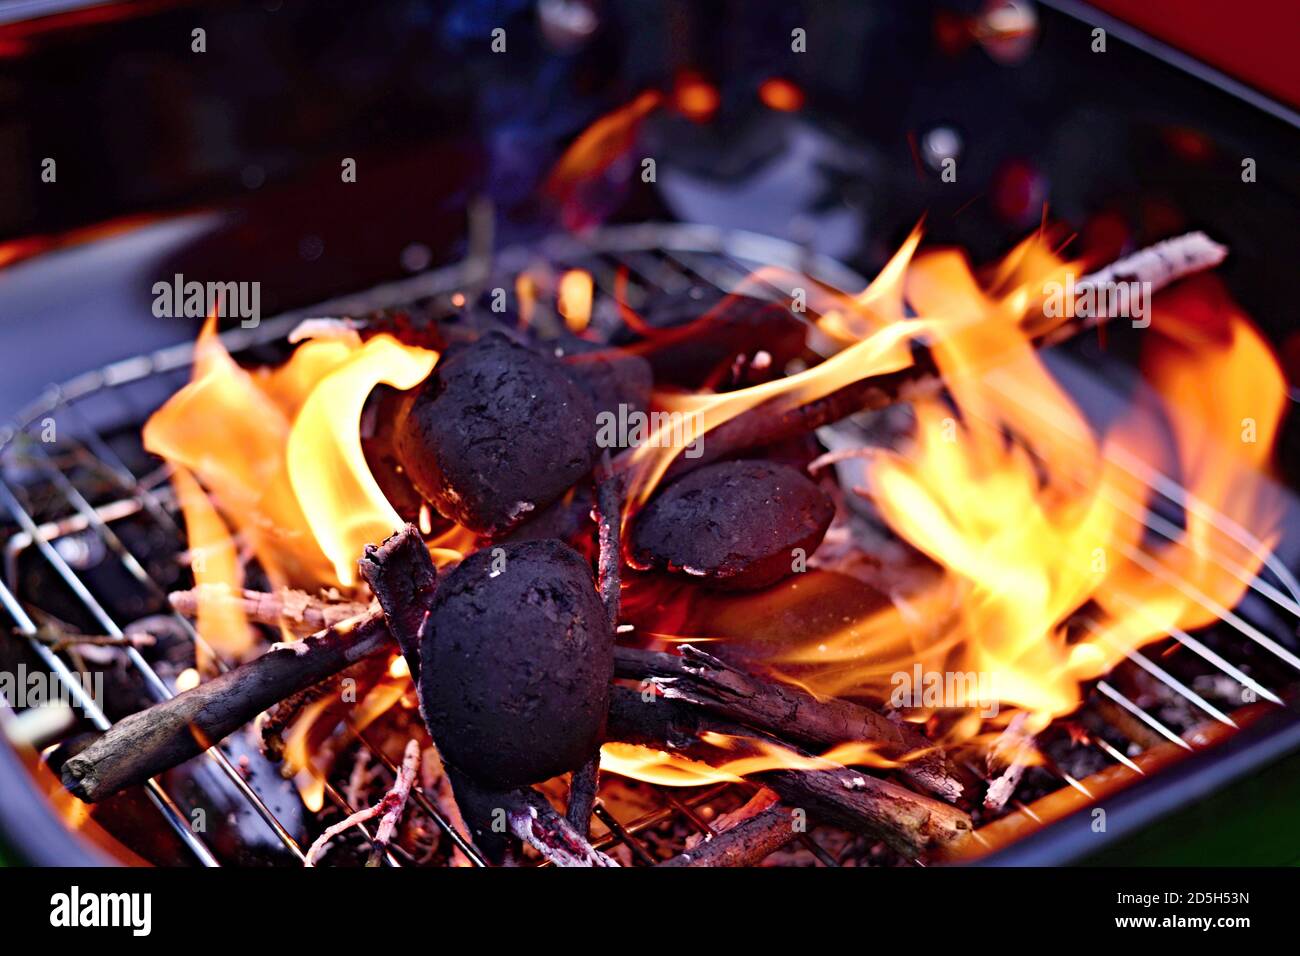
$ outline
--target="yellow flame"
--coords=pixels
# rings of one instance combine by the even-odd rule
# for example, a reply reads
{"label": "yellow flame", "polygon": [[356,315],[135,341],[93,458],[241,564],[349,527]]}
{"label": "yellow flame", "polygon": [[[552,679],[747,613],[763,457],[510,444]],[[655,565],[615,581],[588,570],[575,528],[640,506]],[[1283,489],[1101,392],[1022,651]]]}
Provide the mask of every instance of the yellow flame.
{"label": "yellow flame", "polygon": [[[963,257],[953,252],[926,253],[907,268],[906,300],[931,328],[928,340],[949,397],[916,400],[917,432],[913,449],[869,454],[867,489],[889,527],[940,565],[939,582],[864,618],[846,621],[842,632],[787,652],[781,661],[820,669],[804,678],[818,693],[872,693],[888,698],[891,678],[919,662],[928,671],[986,675],[1002,702],[1030,711],[1029,733],[1079,705],[1080,683],[1103,675],[1137,647],[1179,628],[1203,627],[1237,603],[1275,540],[1278,512],[1264,473],[1284,403],[1285,383],[1268,346],[1226,297],[1214,298],[1219,334],[1207,334],[1168,306],[1155,311],[1145,365],[1152,392],[1102,440],[1041,362],[1027,330],[1045,325],[1028,321],[1049,282],[1060,282],[1063,265],[1036,238],[1020,245],[980,286]],[[1157,469],[1176,476],[1192,495],[1182,534],[1162,545],[1144,537],[1150,480]],[[943,701],[945,707],[978,707],[973,683],[954,682],[957,698]],[[960,734],[978,733],[977,720],[960,723]],[[1172,442],[1178,451],[1166,462],[1159,450]],[[854,325],[836,320],[840,332]]]}
{"label": "yellow flame", "polygon": [[[143,429],[145,447],[174,465],[178,495],[193,549],[204,556],[203,567],[195,567],[196,580],[238,590],[242,583],[242,570],[227,521],[243,547],[256,557],[273,584],[315,589],[354,584],[356,562],[366,544],[380,540],[400,524],[398,517],[379,490],[361,452],[358,422],[361,408],[372,389],[381,382],[403,389],[417,385],[432,369],[438,353],[401,344],[383,334],[363,344],[357,336],[304,341],[283,366],[248,371],[238,366],[226,351],[217,334],[215,316],[210,316],[197,340],[192,380],[151,417]],[[212,597],[222,589],[204,589],[199,596],[200,631],[213,646],[236,655],[249,649],[249,630],[240,609]]]}
{"label": "yellow flame", "polygon": [[559,282],[557,307],[562,316],[569,331],[578,334],[584,332],[590,321],[593,297],[593,281],[590,273],[580,269],[573,269],[564,273]]}
{"label": "yellow flame", "polygon": [[820,756],[805,755],[775,743],[758,739],[737,737],[706,730],[699,736],[702,741],[718,749],[721,753],[744,752],[714,765],[681,755],[643,746],[623,743],[605,743],[601,749],[601,769],[627,777],[666,786],[691,787],[742,780],[749,775],[775,770],[823,770],[855,765],[864,765],[882,768],[897,767],[898,763],[880,755],[873,744],[862,742],[849,742],[838,745]]}
{"label": "yellow flame", "polygon": [[920,240],[920,230],[916,229],[869,288],[859,298],[856,307],[862,315],[874,315],[881,324],[876,331],[809,370],[733,392],[695,395],[655,392],[654,403],[665,411],[682,416],[656,429],[647,440],[627,453],[629,499],[639,504],[647,500],[674,459],[688,445],[702,437],[706,443],[708,430],[763,402],[776,402],[780,409],[793,408],[818,399],[853,381],[898,370],[912,364],[908,341],[936,330],[933,325],[925,320],[895,321],[903,315],[902,280],[909,262]]}
{"label": "yellow flame", "polygon": [[[190,563],[195,582],[202,593],[206,584],[217,584],[237,588],[243,584],[243,570],[228,528],[195,479],[185,468],[177,466],[173,475],[173,482],[185,521],[191,559]],[[195,626],[211,647],[224,654],[239,658],[251,650],[254,636],[246,621],[241,607],[234,602],[205,601],[200,600]],[[211,662],[197,661],[201,667]]]}
{"label": "yellow flame", "polygon": [[338,583],[350,587],[356,581],[356,563],[366,544],[380,541],[402,526],[401,518],[387,501],[364,460],[358,424],[364,402],[375,386],[382,383],[404,391],[416,386],[431,372],[437,353],[406,347],[388,335],[374,337],[313,386],[294,422],[287,444],[287,464],[291,485],[315,539],[331,563]]}

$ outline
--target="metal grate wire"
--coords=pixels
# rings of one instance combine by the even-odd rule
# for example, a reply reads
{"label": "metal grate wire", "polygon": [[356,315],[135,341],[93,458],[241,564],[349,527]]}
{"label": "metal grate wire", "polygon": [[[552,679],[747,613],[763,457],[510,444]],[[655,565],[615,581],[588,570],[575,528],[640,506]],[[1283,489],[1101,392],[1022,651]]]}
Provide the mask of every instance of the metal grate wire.
{"label": "metal grate wire", "polygon": [[[0,503],[17,526],[5,549],[5,583],[0,583],[0,601],[33,652],[64,683],[98,730],[111,725],[65,662],[43,642],[24,604],[40,607],[42,595],[18,591],[18,557],[32,548],[106,634],[121,636],[127,621],[119,622],[59,550],[59,541],[91,533],[141,588],[165,607],[165,592],[113,529],[116,522],[140,515],[180,547],[182,537],[164,467],[139,479],[106,439],[109,429],[98,421],[115,405],[120,423],[136,428],[163,398],[182,383],[193,354],[188,343],[111,365],[49,389],[10,426],[0,431]],[[841,293],[857,293],[867,282],[841,265],[776,239],[697,226],[638,225],[604,230],[585,241],[561,237],[499,253],[491,266],[466,262],[268,320],[255,329],[238,329],[221,336],[231,354],[282,340],[302,318],[360,314],[444,298],[491,275],[508,279],[540,262],[558,270],[582,266],[592,273],[599,294],[611,304],[618,270],[625,269],[630,279],[626,293],[632,307],[651,294],[678,291],[703,283],[728,293],[763,266],[778,265]],[[636,863],[648,866],[655,859],[639,835],[673,818],[706,837],[713,831],[697,810],[731,788],[750,793],[751,784],[732,784],[679,794],[657,787],[663,806],[623,823],[598,801],[593,815],[608,831],[596,844],[601,850],[626,845]],[[291,855],[301,861],[304,853],[290,832],[218,746],[199,759],[209,759]],[[150,780],[145,791],[165,822],[201,865],[215,867],[219,863],[158,780]],[[1171,635],[1219,672],[1270,701],[1281,702],[1279,694],[1191,636],[1178,632]],[[1276,584],[1253,577],[1249,586],[1289,620],[1300,619],[1300,586],[1275,562]],[[23,483],[11,476],[24,472],[55,491],[61,503],[58,517],[39,524],[23,501]],[[485,866],[484,861],[417,784],[411,797],[473,866]],[[1215,719],[1231,723],[1231,719],[1141,653],[1132,652],[1128,658]],[[1300,659],[1234,612],[1219,608],[1217,616],[1300,672]],[[111,479],[121,494],[104,504],[91,504],[70,460]],[[172,690],[135,647],[125,648],[126,657],[145,688],[157,701],[172,696]],[[1097,690],[1164,737],[1182,743],[1182,738],[1103,680]],[[1142,466],[1144,483],[1179,507],[1197,506],[1173,479]],[[223,671],[231,665],[205,643],[188,620],[173,614],[188,639]],[[746,290],[787,303],[794,291],[767,277]],[[397,768],[363,733],[346,724],[355,741],[392,774]],[[58,421],[60,436],[53,449],[31,436],[49,417]],[[1102,739],[1089,742],[1110,762],[1133,766],[1129,758]],[[800,840],[823,865],[837,865],[833,856],[805,833]],[[344,814],[356,810],[328,781],[325,796]],[[1155,533],[1170,537],[1172,525],[1155,514],[1147,521]],[[1061,784],[1085,791],[1079,782],[1062,773]],[[383,859],[388,866],[402,865],[390,850]]]}

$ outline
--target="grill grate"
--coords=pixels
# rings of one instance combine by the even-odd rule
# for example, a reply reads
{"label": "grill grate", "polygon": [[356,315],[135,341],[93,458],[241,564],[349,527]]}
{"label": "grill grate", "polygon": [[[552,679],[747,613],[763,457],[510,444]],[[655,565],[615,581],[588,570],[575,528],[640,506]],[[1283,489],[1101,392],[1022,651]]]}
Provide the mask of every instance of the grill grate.
{"label": "grill grate", "polygon": [[[138,477],[113,445],[114,430],[129,429],[134,436],[147,415],[187,380],[193,350],[188,343],[115,364],[50,389],[0,435],[0,503],[17,525],[5,548],[5,580],[0,585],[0,600],[33,652],[62,681],[97,729],[110,724],[64,661],[38,638],[38,629],[26,607],[42,607],[42,593],[23,594],[18,560],[31,551],[68,589],[81,609],[107,634],[120,637],[129,619],[113,613],[75,566],[76,548],[96,544],[160,607],[166,607],[166,591],[113,529],[118,522],[139,517],[179,550],[183,537],[164,467]],[[556,270],[578,267],[591,271],[599,294],[609,306],[620,268],[630,274],[625,296],[634,309],[650,293],[675,292],[703,282],[729,292],[762,266],[780,266],[839,292],[857,293],[866,281],[840,265],[778,240],[693,226],[640,225],[606,230],[583,243],[565,236],[499,253],[491,264],[473,260],[280,317],[222,335],[232,355],[281,341],[303,317],[356,314],[417,303],[440,305],[457,291],[486,284],[489,277],[512,277],[541,261]],[[680,794],[654,787],[663,806],[625,823],[598,802],[594,813],[609,832],[595,844],[604,851],[625,844],[638,864],[655,861],[640,835],[668,820],[678,820],[704,836],[712,831],[697,809],[728,793],[749,794],[752,784],[730,784]],[[303,860],[303,848],[221,749],[214,747],[205,755],[294,858]],[[1188,634],[1170,635],[1211,668],[1264,700],[1281,704],[1284,688],[1267,685],[1244,664]],[[1266,565],[1274,580],[1251,579],[1251,590],[1291,629],[1300,617],[1300,586],[1275,557]],[[217,856],[192,829],[173,797],[156,778],[147,784],[146,795],[200,865],[218,866]],[[1243,637],[1298,672],[1300,659],[1242,612],[1210,607],[1204,595],[1190,594]],[[1128,660],[1210,718],[1232,725],[1232,717],[1143,653],[1134,651]],[[1160,499],[1176,509],[1201,507],[1174,480],[1137,462],[1125,462]],[[1096,691],[1160,736],[1188,747],[1174,730],[1103,679]],[[486,864],[417,785],[411,797],[474,866]],[[127,646],[124,653],[146,692],[159,701],[173,692],[137,648]],[[1127,755],[1097,734],[1088,742],[1106,763],[1135,767]],[[223,671],[229,667],[184,618],[173,615],[186,637]],[[348,727],[358,744],[391,773],[396,766],[364,733]],[[1145,516],[1151,533],[1172,538],[1178,527],[1154,509]],[[759,293],[787,302],[794,291],[765,276]],[[834,856],[805,833],[802,844],[824,865],[837,865]],[[324,795],[344,814],[356,810],[327,780]],[[1082,781],[1051,767],[1060,783],[1091,797]],[[35,436],[52,420],[57,427],[58,442],[44,443]],[[23,499],[35,488],[45,488],[50,498],[38,508]],[[1245,542],[1247,533],[1215,515],[1221,529]],[[1013,802],[1010,812],[1034,815],[1031,807]],[[1152,573],[1169,573],[1147,555]],[[398,867],[402,863],[390,850],[384,862]],[[51,515],[39,523],[33,513]]]}

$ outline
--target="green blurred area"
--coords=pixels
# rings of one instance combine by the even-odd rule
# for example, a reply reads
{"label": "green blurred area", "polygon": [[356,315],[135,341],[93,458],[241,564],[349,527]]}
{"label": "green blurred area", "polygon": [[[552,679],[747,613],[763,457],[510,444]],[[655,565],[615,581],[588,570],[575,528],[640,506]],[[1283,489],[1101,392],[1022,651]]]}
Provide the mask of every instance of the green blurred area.
{"label": "green blurred area", "polygon": [[1286,758],[1163,820],[1085,860],[1085,865],[1124,866],[1255,866],[1300,865],[1300,753]]}

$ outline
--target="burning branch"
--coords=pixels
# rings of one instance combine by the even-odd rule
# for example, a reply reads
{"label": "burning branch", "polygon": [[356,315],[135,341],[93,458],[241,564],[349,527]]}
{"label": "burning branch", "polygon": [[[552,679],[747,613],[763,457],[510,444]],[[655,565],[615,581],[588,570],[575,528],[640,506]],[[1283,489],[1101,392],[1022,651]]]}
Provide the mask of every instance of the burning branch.
{"label": "burning branch", "polygon": [[419,743],[412,738],[408,743],[393,786],[378,803],[350,815],[343,820],[330,826],[313,842],[304,859],[304,866],[313,867],[333,837],[375,817],[381,818],[372,842],[372,851],[366,865],[370,867],[379,865],[385,853],[403,813],[414,781],[420,755]]}
{"label": "burning branch", "polygon": [[658,865],[666,867],[739,867],[756,866],[769,855],[793,840],[798,835],[791,809],[765,798],[760,793],[754,800],[764,800],[765,806],[732,826]]}
{"label": "burning branch", "polygon": [[1026,718],[1025,712],[1017,714],[989,750],[987,759],[990,773],[1003,764],[1004,770],[989,784],[984,801],[985,808],[993,811],[1001,810],[1011,798],[1019,784],[1024,772],[1037,753],[1033,736],[1024,730]]}
{"label": "burning branch", "polygon": [[333,601],[298,590],[285,587],[273,592],[263,592],[246,589],[237,593],[221,585],[205,585],[191,589],[172,592],[168,596],[169,604],[179,613],[190,618],[197,618],[200,602],[219,602],[238,606],[250,621],[277,627],[283,626],[295,634],[307,635],[367,612],[367,605],[348,601]]}
{"label": "burning branch", "polygon": [[[750,779],[774,790],[789,807],[803,809],[830,823],[876,837],[908,857],[959,844],[969,835],[973,826],[967,813],[892,783],[828,763],[826,769],[776,769],[753,774]],[[718,756],[720,750],[702,739],[709,732],[784,744],[739,726],[711,718],[679,701],[657,698],[646,702],[637,691],[617,686],[611,699],[608,727],[609,740],[668,750],[705,762]]]}
{"label": "burning branch", "polygon": [[799,688],[782,683],[760,679],[688,644],[680,646],[678,655],[617,647],[615,654],[617,676],[639,680],[649,679],[660,687],[665,698],[683,701],[722,717],[764,730],[782,739],[810,745],[830,746],[848,741],[879,742],[882,754],[899,758],[909,757],[901,771],[922,788],[950,802],[960,799],[966,789],[940,749],[909,724],[894,721],[863,706],[835,698],[822,700]]}
{"label": "burning branch", "polygon": [[591,846],[585,837],[572,828],[567,820],[555,811],[544,797],[531,787],[511,793],[511,805],[507,810],[507,819],[512,833],[538,850],[546,860],[559,867],[618,867],[617,862]]}
{"label": "burning branch", "polygon": [[[597,523],[598,557],[598,586],[611,627],[617,629],[621,600],[621,549],[620,534],[622,514],[622,480],[613,472],[609,451],[605,450],[601,459],[594,516]],[[584,837],[590,833],[590,818],[598,790],[600,758],[598,751],[581,767],[571,775],[569,801],[566,816],[570,824]]]}
{"label": "burning branch", "polygon": [[[1075,287],[1078,296],[1091,291],[1098,293],[1113,283],[1135,281],[1149,285],[1153,293],[1189,275],[1217,267],[1227,256],[1227,247],[1213,241],[1203,232],[1195,231],[1157,243],[1116,261],[1082,278]],[[1111,318],[1102,308],[1094,313],[1057,328],[1044,337],[1042,344],[1048,346],[1058,344]],[[1097,302],[1105,303],[1108,296],[1097,294]]]}
{"label": "burning branch", "polygon": [[[121,719],[82,752],[67,760],[61,773],[65,787],[89,803],[146,780],[203,752],[268,708],[328,678],[369,655],[390,646],[391,636],[382,611],[375,609],[326,628],[287,649],[274,650],[179,695]],[[429,556],[416,530],[409,527],[389,538],[380,549],[367,550],[366,560],[372,564],[405,565],[422,557],[427,564]],[[411,581],[421,575],[421,566],[412,565],[403,571]]]}
{"label": "burning branch", "polygon": [[377,610],[326,629],[303,640],[304,652],[273,651],[185,692],[118,721],[87,748],[66,762],[61,773],[64,785],[83,800],[93,802],[140,783],[203,752],[276,703],[327,678],[373,652],[389,646],[390,637],[382,615]]}
{"label": "burning branch", "polygon": [[[667,482],[689,471],[731,457],[752,448],[779,443],[833,423],[858,412],[879,409],[892,404],[940,395],[944,385],[931,355],[923,351],[913,364],[897,371],[854,381],[810,402],[791,407],[777,398],[755,406],[708,430],[697,458],[677,457],[663,478]],[[1164,241],[1135,253],[1083,278],[1076,286],[1077,293],[1120,278],[1149,282],[1153,293],[1186,276],[1217,266],[1227,256],[1227,249],[1198,231]],[[1088,316],[1076,316],[1037,338],[1037,345],[1044,347],[1058,344],[1111,318],[1102,312]],[[632,459],[627,451],[620,458],[626,466]]]}

